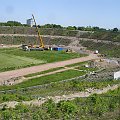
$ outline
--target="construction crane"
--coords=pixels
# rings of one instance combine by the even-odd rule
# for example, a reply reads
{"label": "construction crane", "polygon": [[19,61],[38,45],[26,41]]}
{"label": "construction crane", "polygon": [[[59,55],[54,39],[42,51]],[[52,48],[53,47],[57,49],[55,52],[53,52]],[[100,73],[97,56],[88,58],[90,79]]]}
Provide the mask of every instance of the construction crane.
{"label": "construction crane", "polygon": [[39,30],[37,25],[36,22],[34,15],[32,13],[32,15],[35,25],[38,35],[40,42],[40,47],[43,48],[45,47],[43,41],[42,37]]}
{"label": "construction crane", "polygon": [[45,47],[44,42],[43,44],[43,40],[38,27],[36,23],[36,21],[34,15],[32,13],[33,20],[35,24],[36,29],[38,36],[39,41],[40,39],[40,44],[38,48],[36,45],[36,47],[32,45],[25,45],[27,44],[23,45],[22,44],[22,49],[28,51],[35,50],[39,51],[48,50],[49,48],[50,47]]}

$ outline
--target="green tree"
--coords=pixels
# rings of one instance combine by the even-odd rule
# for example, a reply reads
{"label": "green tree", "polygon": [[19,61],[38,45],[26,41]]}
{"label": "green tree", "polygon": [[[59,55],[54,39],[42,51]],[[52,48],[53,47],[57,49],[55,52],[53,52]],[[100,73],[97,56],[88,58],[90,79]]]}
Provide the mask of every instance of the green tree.
{"label": "green tree", "polygon": [[78,30],[84,31],[85,29],[85,27],[78,27]]}
{"label": "green tree", "polygon": [[98,27],[93,27],[93,30],[96,31],[100,30],[100,28]]}
{"label": "green tree", "polygon": [[113,31],[114,32],[118,32],[118,28],[114,28]]}
{"label": "green tree", "polygon": [[5,24],[8,26],[21,26],[23,25],[19,22],[15,21],[9,21]]}
{"label": "green tree", "polygon": [[67,30],[75,30],[78,29],[74,26],[69,26],[68,25]]}

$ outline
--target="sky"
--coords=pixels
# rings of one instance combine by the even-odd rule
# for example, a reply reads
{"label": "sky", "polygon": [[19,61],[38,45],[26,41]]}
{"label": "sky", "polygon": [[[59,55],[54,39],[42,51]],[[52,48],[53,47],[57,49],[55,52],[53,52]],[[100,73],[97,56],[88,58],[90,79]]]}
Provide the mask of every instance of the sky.
{"label": "sky", "polygon": [[32,17],[32,15],[33,13],[36,19],[37,23],[38,24],[42,25],[45,24],[59,24],[63,26],[96,26],[109,29],[117,27],[118,28],[120,28],[120,23],[119,25],[120,19],[120,14],[119,16],[120,8],[120,0],[0,0],[0,22],[14,21],[18,21],[22,23],[26,23],[26,19],[28,19]]}

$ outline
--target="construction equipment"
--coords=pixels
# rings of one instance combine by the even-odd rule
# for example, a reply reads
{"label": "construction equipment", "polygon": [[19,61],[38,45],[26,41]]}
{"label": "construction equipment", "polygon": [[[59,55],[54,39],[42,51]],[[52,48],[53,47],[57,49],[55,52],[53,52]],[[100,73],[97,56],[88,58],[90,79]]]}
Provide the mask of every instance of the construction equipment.
{"label": "construction equipment", "polygon": [[36,23],[36,21],[34,15],[32,13],[32,17],[34,18],[32,18],[35,24],[36,29],[38,36],[39,41],[40,39],[40,45],[39,46],[27,45],[22,45],[22,49],[23,49],[27,51],[33,51],[34,50],[39,51],[48,50],[49,48],[50,47],[45,47],[44,42],[43,44],[43,40],[38,27]]}
{"label": "construction equipment", "polygon": [[43,48],[45,47],[43,42],[42,37],[36,23],[34,15],[32,13],[32,15],[35,25],[38,35],[40,42],[41,46],[40,44],[40,47]]}
{"label": "construction equipment", "polygon": [[75,51],[71,48],[67,48],[66,53],[75,53]]}

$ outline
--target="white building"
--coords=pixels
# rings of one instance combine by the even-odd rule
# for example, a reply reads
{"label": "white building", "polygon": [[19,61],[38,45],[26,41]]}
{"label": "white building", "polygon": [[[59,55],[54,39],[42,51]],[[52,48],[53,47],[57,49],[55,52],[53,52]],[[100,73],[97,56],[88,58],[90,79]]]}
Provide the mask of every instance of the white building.
{"label": "white building", "polygon": [[31,18],[32,19],[27,19],[27,26],[28,24],[31,28],[33,25],[33,19]]}

